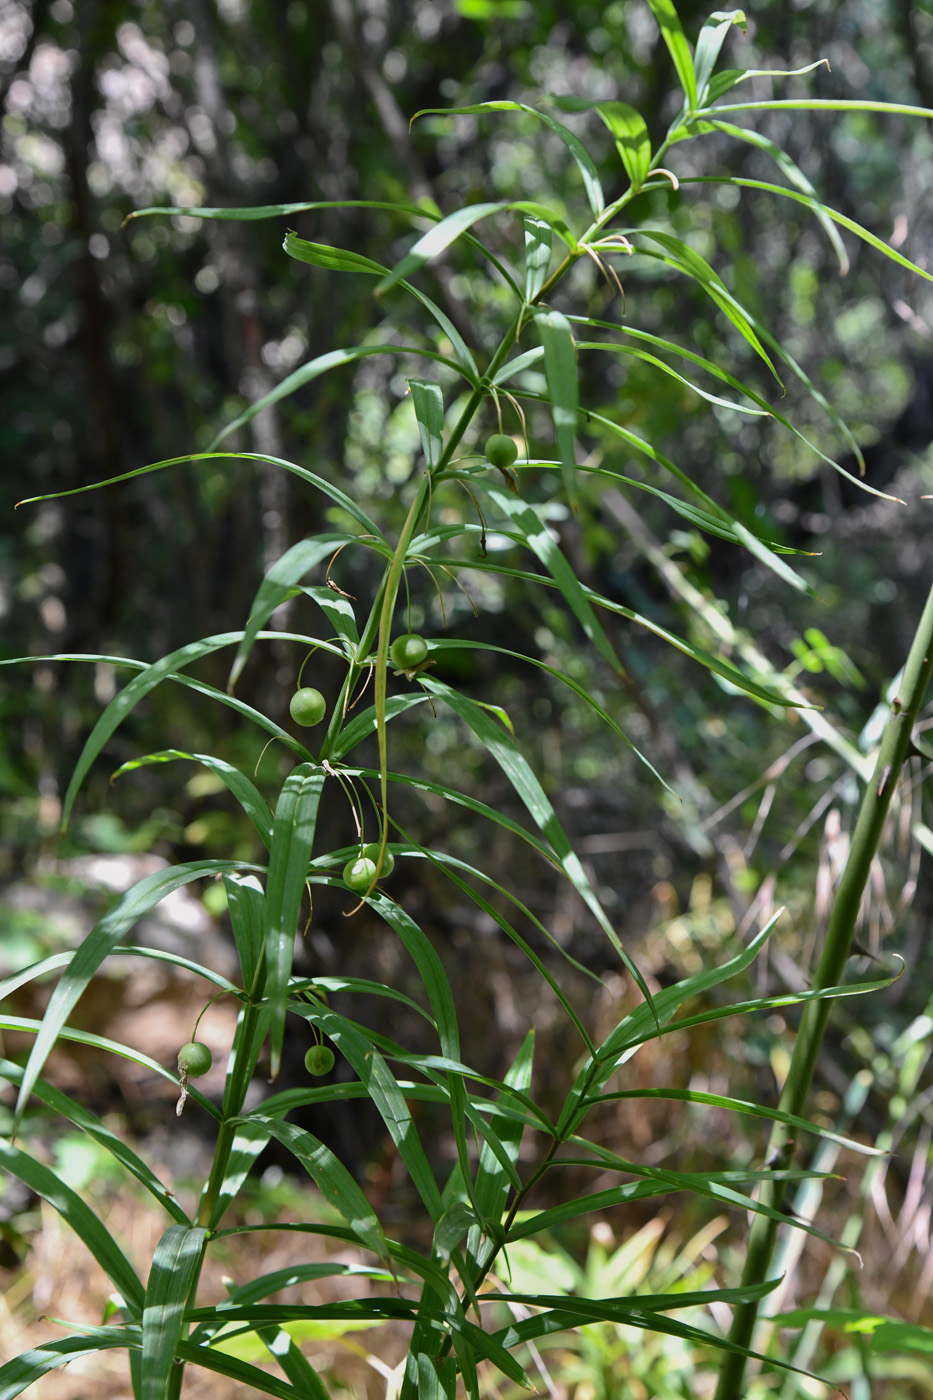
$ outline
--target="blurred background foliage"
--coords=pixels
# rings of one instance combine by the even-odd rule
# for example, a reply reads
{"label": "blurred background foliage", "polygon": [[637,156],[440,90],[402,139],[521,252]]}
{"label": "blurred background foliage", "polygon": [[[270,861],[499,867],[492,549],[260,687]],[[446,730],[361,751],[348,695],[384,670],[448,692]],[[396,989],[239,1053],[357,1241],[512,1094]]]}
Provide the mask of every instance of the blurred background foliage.
{"label": "blurred background foliage", "polygon": [[[152,660],[191,639],[243,626],[262,571],[303,535],[345,522],[275,466],[235,460],[184,466],[71,499],[12,510],[20,498],[76,487],[205,448],[219,429],[301,363],[340,345],[405,338],[395,301],[374,302],[370,280],[326,275],[282,256],[285,227],[391,265],[411,243],[410,225],[371,209],[330,209],[245,225],[179,216],[123,223],[139,207],[363,200],[434,201],[444,212],[480,198],[579,198],[563,146],[524,115],[408,120],[421,108],[553,94],[631,102],[658,136],[677,109],[668,54],[641,0],[36,0],[0,6],[0,281],[8,310],[0,323],[0,610],[4,656],[94,652]],[[773,422],[721,413],[636,358],[581,356],[582,401],[641,433],[740,518],[814,557],[796,561],[819,598],[793,592],[735,548],[698,535],[646,492],[586,494],[579,524],[552,517],[578,572],[623,604],[713,649],[712,621],[723,612],[851,736],[870,742],[874,708],[903,660],[929,577],[925,492],[933,492],[932,288],[847,237],[848,273],[802,206],[709,183],[654,197],[653,215],[695,247],[785,344],[846,419],[866,454],[869,482],[904,499],[900,506],[854,490]],[[655,980],[692,965],[777,902],[790,908],[767,975],[798,983],[822,921],[858,791],[852,773],[796,719],[757,708],[642,629],[609,620],[633,682],[628,694],[587,657],[560,610],[476,573],[469,596],[445,595],[447,632],[511,646],[517,612],[536,649],[587,685],[670,782],[676,798],[547,676],[492,652],[450,652],[443,677],[506,707],[625,937]],[[121,729],[86,788],[66,842],[56,836],[61,794],[86,733],[122,678],[114,665],[44,662],[0,676],[0,882],[49,878],[56,859],[89,851],[154,852],[171,860],[254,853],[223,794],[178,765],[145,768],[109,789],[113,768],[158,746],[214,752],[252,771],[262,745],[234,717],[177,687],[160,687]],[[726,42],[727,65],[791,70],[825,57],[831,67],[784,81],[783,92],[933,104],[933,14],[906,0],[759,0]],[[414,482],[417,440],[401,356],[362,359],[259,414],[224,447],[288,458],[337,480],[394,531]],[[786,147],[826,201],[927,269],[933,260],[933,138],[928,122],[790,111],[760,124]],[[840,1039],[822,1091],[838,1099],[852,1070],[884,1053],[896,1084],[898,1035],[927,1009],[929,896],[909,828],[922,818],[920,769],[901,803],[865,922],[865,945],[903,950],[912,976],[857,1013],[876,1033],[867,1046]],[[509,954],[445,886],[419,868],[412,911],[462,959],[465,977],[490,978],[477,1010],[477,1058],[514,1043],[530,1013]],[[771,393],[739,342],[661,263],[624,262],[625,322],[687,343]],[[472,346],[489,350],[504,307],[497,281],[461,245],[428,272],[429,289]],[[770,1097],[782,1073],[785,1023],[780,1017],[657,1072],[712,1084],[744,1060],[753,1090]],[[500,875],[577,957],[604,972],[606,947],[578,908],[503,842]],[[395,743],[418,745],[426,769],[500,807],[513,801],[503,779],[469,751],[454,720],[442,714]],[[670,152],[680,180],[731,173],[774,181],[774,166],[756,148],[714,135]],[[240,694],[282,721],[303,651],[269,644],[241,677]],[[617,319],[623,308],[585,259],[557,304]],[[371,954],[341,946],[341,911],[321,903],[309,943],[325,972]],[[778,406],[832,456],[846,451],[832,426],[792,384]],[[466,857],[481,835],[413,802],[399,812]],[[622,181],[608,131],[582,115],[576,122],[611,193]],[[581,435],[581,452],[648,481],[647,467],[595,430]],[[445,621],[427,583],[417,585],[411,625],[440,636]],[[367,597],[364,550],[335,565],[340,587]],[[482,233],[506,254],[521,232],[507,215]],[[678,11],[691,37],[709,13],[706,4],[680,0]],[[276,619],[297,630],[316,623],[302,598]],[[219,652],[198,673],[223,686],[228,656]],[[531,457],[554,452],[532,421]],[[675,574],[694,590],[692,605],[670,581]]]}

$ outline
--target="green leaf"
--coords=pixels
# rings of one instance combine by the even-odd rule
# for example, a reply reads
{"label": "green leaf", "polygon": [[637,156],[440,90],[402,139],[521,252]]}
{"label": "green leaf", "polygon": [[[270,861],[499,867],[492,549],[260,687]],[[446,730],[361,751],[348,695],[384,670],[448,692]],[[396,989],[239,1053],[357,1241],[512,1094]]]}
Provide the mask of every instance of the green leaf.
{"label": "green leaf", "polygon": [[[175,1085],[179,1082],[177,1075],[149,1057],[130,1047],[94,1033],[63,1027],[59,1033],[59,1039],[91,1047],[98,1051],[126,1058],[155,1076],[163,1078]],[[12,1016],[0,1013],[0,1028],[37,1036],[43,1023],[36,1019]],[[202,1107],[219,1121],[222,1116],[210,1100],[195,1087],[189,1084],[189,1096],[197,1100]],[[207,971],[180,959],[181,964],[208,976]],[[134,954],[146,952],[152,955],[154,950],[133,949]],[[161,961],[174,961],[166,955],[161,954]],[[217,978],[214,974],[210,979],[216,982]]]}
{"label": "green leaf", "polygon": [[[293,394],[300,388],[331,370],[373,355],[391,355],[408,354],[447,365],[460,374],[464,374],[464,365],[436,352],[415,346],[396,344],[368,344],[326,352],[293,371],[271,390],[253,403],[215,435],[210,445],[211,452],[226,438],[249,422],[267,407]],[[379,536],[378,528],[370,523],[369,532]],[[455,347],[460,339],[455,332],[450,338]],[[359,507],[351,512],[359,518]],[[428,304],[428,298],[420,297],[424,304]],[[446,326],[451,325],[445,316]]]}
{"label": "green leaf", "polygon": [[559,547],[547,525],[528,504],[488,483],[486,493],[505,518],[512,521],[517,527],[523,542],[537,557],[548,571],[587,638],[617,677],[625,677],[624,669],[594,611],[585,589],[578,579],[575,571]]}
{"label": "green leaf", "polygon": [[23,1076],[14,1117],[14,1133],[37,1079],[65,1021],[100,965],[127,931],[170,892],[206,875],[239,869],[238,862],[201,861],[167,868],[146,877],[120,898],[91,931],[78,949],[51,996]]}
{"label": "green leaf", "polygon": [[600,102],[595,105],[597,113],[612,133],[616,147],[630,180],[633,193],[640,189],[649,172],[651,161],[651,142],[645,120],[636,109],[623,102]]}
{"label": "green leaf", "polygon": [[697,78],[690,48],[682,29],[678,15],[671,0],[646,0],[659,25],[665,43],[671,55],[686,98],[687,109],[691,111],[697,106]]}
{"label": "green leaf", "polygon": [[[188,1217],[175,1196],[154,1173],[150,1168],[116,1132],[87,1109],[50,1084],[40,1079],[33,1086],[33,1096],[67,1121],[71,1122],[104,1149],[144,1186],[164,1210],[180,1224],[190,1225]],[[22,1082],[23,1068],[8,1060],[0,1059],[0,1076],[15,1086]]]}
{"label": "green leaf", "polygon": [[426,463],[428,470],[434,472],[443,454],[444,414],[443,396],[438,383],[410,378],[408,381]]}
{"label": "green leaf", "polygon": [[[336,760],[348,753],[366,738],[377,731],[377,719],[375,706],[371,706],[357,715],[342,730],[329,757]],[[390,695],[386,701],[385,714],[387,722],[415,706],[427,703],[426,696],[422,693]]]}
{"label": "green leaf", "polygon": [[237,800],[267,848],[271,839],[271,818],[267,804],[253,783],[234,766],[209,754],[190,753],[173,749],[168,749],[130,760],[122,765],[114,772],[112,780],[146,766],[181,760],[199,763],[220,778]]}
{"label": "green leaf", "polygon": [[176,1348],[181,1337],[186,1303],[198,1275],[208,1233],[204,1228],[170,1225],[157,1244],[153,1257],[142,1315],[142,1386],[140,1400],[164,1400],[169,1393],[169,1378],[175,1364]]}
{"label": "green leaf", "polygon": [[[19,501],[16,506],[21,506],[85,493],[173,466],[208,461],[257,461],[279,466],[319,489],[359,523],[363,532],[379,537],[381,533],[376,525],[362,510],[354,499],[323,478],[288,460],[257,453],[207,451],[164,460],[144,466],[108,479],[64,491],[53,492]],[[400,347],[391,346],[392,353],[397,353]],[[262,405],[253,405],[256,412]]]}
{"label": "green leaf", "polygon": [[256,1114],[246,1120],[252,1125],[259,1127],[286,1147],[308,1172],[325,1198],[346,1221],[356,1240],[382,1260],[389,1260],[389,1249],[379,1220],[362,1191],[348,1171],[330,1149],[311,1133],[285,1121]]}
{"label": "green leaf", "polygon": [[660,245],[666,251],[662,260],[680,269],[701,287],[738,330],[743,337],[767,365],[780,386],[781,381],[771,359],[765,350],[753,326],[750,316],[730,292],[709,263],[679,238],[659,230],[641,228],[632,231],[632,236],[645,237]]}
{"label": "green leaf", "polygon": [[[472,1226],[465,1251],[476,1269],[473,1282],[477,1284],[491,1257],[494,1243],[486,1233],[484,1222],[489,1221],[498,1227],[507,1203],[511,1182],[498,1154],[487,1139],[483,1145],[477,1170],[473,1195],[482,1220]],[[505,1094],[505,1086],[516,1089],[526,1096],[530,1093],[534,1055],[535,1033],[533,1029],[528,1031],[519,1052],[506,1074],[504,1087],[500,1095],[500,1103]],[[489,1128],[494,1129],[497,1143],[505,1152],[510,1163],[516,1166],[524,1134],[524,1126],[517,1119],[492,1111]]]}
{"label": "green leaf", "polygon": [[773,159],[790,183],[806,197],[808,204],[823,228],[837,256],[841,274],[845,275],[849,268],[848,254],[831,216],[824,206],[812,184],[800,168],[783,149],[764,135],[752,129],[721,121],[712,121],[708,126],[763,150]]}
{"label": "green leaf", "polygon": [[246,1395],[255,1392],[274,1396],[279,1400],[311,1400],[308,1391],[285,1382],[273,1375],[211,1346],[197,1346],[183,1340],[178,1343],[177,1354],[180,1362],[203,1368],[237,1382],[237,1390],[232,1393]]}
{"label": "green leaf", "polygon": [[[881,495],[885,499],[895,499],[870,489],[860,478],[852,476],[808,438],[784,415],[747,384],[694,352],[667,340],[630,327],[621,327],[595,319],[570,316],[573,323],[607,329],[675,354],[704,369],[746,396],[772,417],[822,460],[870,493]],[[648,454],[674,474],[723,521],[732,522],[732,517],[714,502],[666,458],[649,447]],[[782,354],[808,391],[852,444],[852,435],[833,408],[805,377],[799,366],[776,345],[777,352]],[[621,350],[624,354],[624,347],[600,342],[602,349],[610,351]],[[644,440],[632,434],[630,441],[642,445],[638,450],[645,450]],[[742,406],[729,404],[740,411],[750,411]],[[784,194],[791,193],[778,187],[770,187]],[[692,382],[688,381],[696,392],[701,392]],[[596,421],[606,421],[588,413]]]}
{"label": "green leaf", "polygon": [[[77,794],[90,768],[108,740],[137,704],[153,689],[165,679],[176,679],[176,673],[216,650],[240,641],[244,633],[232,632],[209,637],[182,647],[144,669],[120,691],[106,707],[85,743],[68,786],[62,810],[62,827],[66,829]],[[277,726],[271,726],[275,732],[292,742],[286,732]],[[232,702],[232,697],[227,698],[238,709],[243,702]],[[246,713],[259,714],[247,706]],[[264,728],[272,725],[263,718]],[[213,692],[222,699],[223,692]]]}
{"label": "green leaf", "polygon": [[57,1178],[54,1172],[0,1137],[0,1165],[45,1200],[60,1214],[91,1253],[120,1294],[133,1317],[141,1317],[144,1301],[144,1291],[140,1279],[104,1224],[74,1191]]}
{"label": "green leaf", "polygon": [[599,218],[606,206],[595,163],[578,138],[566,127],[548,114],[528,105],[516,101],[497,100],[466,106],[442,109],[423,109],[416,113],[412,121],[422,116],[435,116],[478,115],[490,112],[511,111],[522,111],[534,116],[556,134],[570,152],[581,173],[592,212],[595,218]]}
{"label": "green leaf", "polygon": [[376,290],[378,295],[382,295],[415,272],[431,259],[444,251],[478,221],[508,207],[507,202],[492,202],[473,205],[455,211],[428,230],[390,272],[386,271]]}
{"label": "green leaf", "polygon": [[294,230],[288,229],[283,244],[283,249],[287,255],[298,261],[317,267],[332,271],[342,271],[381,275],[385,274],[386,268],[370,259],[354,252],[312,242],[299,237]]}
{"label": "green leaf", "polygon": [[849,1336],[867,1340],[870,1352],[913,1351],[930,1355],[933,1351],[933,1328],[855,1308],[804,1308],[776,1314],[769,1320],[780,1327],[802,1327],[813,1321],[823,1323]]}
{"label": "green leaf", "polygon": [[537,311],[535,320],[542,342],[550,401],[562,470],[564,491],[571,508],[577,509],[575,477],[576,467],[575,441],[579,395],[575,344],[569,320],[562,313],[555,311]]}
{"label": "green leaf", "polygon": [[149,207],[131,212],[124,221],[124,226],[135,219],[157,215],[174,217],[181,216],[223,221],[259,221],[277,217],[284,217],[303,212],[337,209],[375,209],[402,214],[421,219],[439,219],[440,215],[420,204],[408,205],[403,203],[368,200],[327,200],[231,208],[223,207],[189,207],[167,206]]}
{"label": "green leaf", "polygon": [[650,1006],[652,998],[642,975],[623,947],[560,823],[534,772],[504,730],[489,716],[484,708],[461,693],[425,675],[421,682],[431,694],[442,700],[466,722],[501,768],[550,844],[560,867],[596,918]]}
{"label": "green leaf", "polygon": [[263,886],[254,875],[245,875],[234,872],[223,877],[229,915],[245,990],[252,991],[264,948],[266,921]]}
{"label": "green leaf", "polygon": [[[252,602],[248,620],[230,672],[227,689],[232,693],[260,632],[274,611],[284,600],[293,595],[295,588],[308,572],[328,557],[338,552],[342,545],[354,542],[355,536],[344,533],[327,533],[300,541],[288,549],[267,571]],[[381,533],[374,530],[376,540],[385,542]]]}
{"label": "green leaf", "polygon": [[318,809],[326,775],[322,767],[303,763],[290,773],[281,790],[273,822],[265,906],[266,920],[264,993],[270,1009],[270,1078],[275,1079],[279,1073],[283,1043],[288,982],[291,971],[298,920],[316,828]]}
{"label": "green leaf", "polygon": [[578,341],[577,346],[578,351],[588,350],[615,353],[635,357],[659,370],[677,381],[713,405],[752,416],[771,417],[772,413],[768,405],[762,408],[752,407],[710,393],[691,380],[680,374],[656,356],[642,349],[622,343],[614,344],[598,341]]}
{"label": "green leaf", "polygon": [[352,1066],[359,1078],[365,1085],[369,1098],[382,1117],[431,1220],[436,1222],[443,1213],[443,1201],[412,1116],[401,1090],[384,1057],[376,1047],[376,1037],[331,1011],[320,1008],[313,1013],[315,1022]]}
{"label": "green leaf", "polygon": [[552,242],[550,225],[540,217],[527,213],[523,217],[525,244],[525,272],[524,293],[526,302],[531,303],[536,299],[545,283],[550,262]]}
{"label": "green leaf", "polygon": [[739,9],[729,11],[715,11],[704,24],[698,37],[695,54],[695,78],[699,102],[709,101],[708,86],[726,36],[733,26],[738,26],[745,32],[747,26],[745,12]]}
{"label": "green leaf", "polygon": [[[216,1230],[228,1207],[239,1194],[257,1159],[268,1143],[268,1134],[263,1127],[248,1119],[237,1122],[233,1142],[225,1166],[222,1181],[211,1203],[210,1217],[207,1222],[209,1229]],[[203,1208],[207,1201],[211,1183],[208,1178],[203,1188],[200,1204]],[[246,1066],[247,1082],[255,1068],[255,1055]],[[235,1071],[230,1067],[227,1084],[228,1088],[233,1080]],[[242,1101],[241,1093],[238,1097],[238,1103]]]}
{"label": "green leaf", "polygon": [[595,110],[611,133],[629,179],[634,194],[641,188],[649,172],[651,164],[651,144],[650,137],[644,118],[635,108],[626,103],[617,101],[593,101],[584,98],[562,97],[556,100],[556,105],[563,110]]}
{"label": "green leaf", "polygon": [[108,1327],[91,1332],[52,1340],[25,1352],[0,1366],[0,1400],[12,1400],[49,1372],[65,1367],[69,1362],[104,1350],[129,1347],[138,1341],[138,1335],[126,1328]]}

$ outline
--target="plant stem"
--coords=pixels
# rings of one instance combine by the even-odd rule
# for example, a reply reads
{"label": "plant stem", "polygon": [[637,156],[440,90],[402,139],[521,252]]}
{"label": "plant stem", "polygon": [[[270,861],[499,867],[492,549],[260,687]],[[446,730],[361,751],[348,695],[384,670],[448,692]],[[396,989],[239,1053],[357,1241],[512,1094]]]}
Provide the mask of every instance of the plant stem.
{"label": "plant stem", "polygon": [[[851,845],[813,981],[814,989],[839,985],[850,949],[863,895],[880,842],[887,812],[911,743],[911,736],[933,672],[933,592],[931,588],[883,734],[873,775],[864,792]],[[778,1104],[781,1110],[802,1117],[831,1007],[829,1000],[810,1001],[804,1009],[787,1078]],[[742,1282],[748,1284],[764,1281],[769,1276],[778,1223],[758,1213],[751,1228]],[[714,1400],[740,1400],[746,1358],[736,1351],[725,1355]],[[737,1306],[729,1336],[729,1342],[746,1349],[750,1346],[759,1307],[753,1302]],[[794,1146],[788,1126],[775,1123],[766,1160],[782,1167],[788,1162]],[[762,1201],[779,1211],[783,1206],[787,1184],[777,1181],[762,1192]]]}

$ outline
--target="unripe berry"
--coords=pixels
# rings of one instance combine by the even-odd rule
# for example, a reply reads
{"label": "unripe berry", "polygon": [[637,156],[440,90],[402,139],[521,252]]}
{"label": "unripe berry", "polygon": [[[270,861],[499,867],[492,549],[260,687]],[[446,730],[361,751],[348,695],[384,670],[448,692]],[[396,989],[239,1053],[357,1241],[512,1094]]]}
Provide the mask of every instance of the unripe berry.
{"label": "unripe berry", "polygon": [[178,1067],[180,1072],[184,1072],[190,1078],[201,1077],[210,1070],[212,1063],[212,1054],[208,1046],[201,1042],[190,1041],[181,1048],[178,1054]]}
{"label": "unripe berry", "polygon": [[314,1076],[322,1076],[332,1071],[335,1061],[334,1052],[327,1046],[320,1044],[314,1044],[306,1053],[304,1062],[307,1072]]}
{"label": "unripe berry", "polygon": [[360,856],[346,863],[343,872],[343,879],[348,888],[357,893],[365,893],[373,883],[376,871],[376,865],[374,860]]}
{"label": "unripe berry", "polygon": [[391,662],[396,669],[402,671],[411,671],[423,664],[428,655],[428,647],[424,638],[418,634],[408,633],[396,638],[391,645],[389,654]]}
{"label": "unripe berry", "polygon": [[513,439],[505,434],[498,433],[489,437],[485,445],[485,456],[490,463],[501,470],[505,470],[514,464],[518,456],[518,449]]}
{"label": "unripe berry", "polygon": [[326,702],[320,691],[311,687],[303,687],[295,692],[292,696],[289,705],[289,709],[292,719],[298,724],[305,727],[317,725],[323,718],[326,712]]}
{"label": "unripe berry", "polygon": [[[380,843],[374,842],[364,846],[361,853],[362,859],[371,861],[376,866],[380,849]],[[387,848],[380,873],[380,878],[384,878],[391,874],[395,866],[395,858]]]}

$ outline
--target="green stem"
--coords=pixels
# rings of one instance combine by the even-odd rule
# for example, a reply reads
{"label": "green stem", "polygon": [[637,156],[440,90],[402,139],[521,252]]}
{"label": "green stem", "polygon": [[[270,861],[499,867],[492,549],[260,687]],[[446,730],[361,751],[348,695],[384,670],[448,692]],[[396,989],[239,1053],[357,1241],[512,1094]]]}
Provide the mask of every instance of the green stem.
{"label": "green stem", "polygon": [[[884,730],[873,775],[864,793],[852,842],[813,981],[815,990],[839,984],[851,947],[862,898],[881,839],[885,819],[903,765],[909,753],[912,733],[933,672],[933,592],[931,588]],[[832,1002],[821,1000],[806,1004],[779,1106],[783,1111],[803,1117]],[[750,1231],[742,1283],[749,1284],[763,1281],[769,1276],[778,1222],[757,1214]],[[733,1351],[725,1355],[714,1400],[738,1400],[743,1394],[744,1356]],[[746,1303],[736,1309],[728,1340],[738,1346],[750,1347],[757,1316],[757,1303]],[[791,1129],[776,1123],[771,1135],[767,1160],[782,1166],[790,1159],[793,1147]],[[780,1211],[787,1191],[785,1183],[775,1183],[762,1193],[763,1202]]]}

